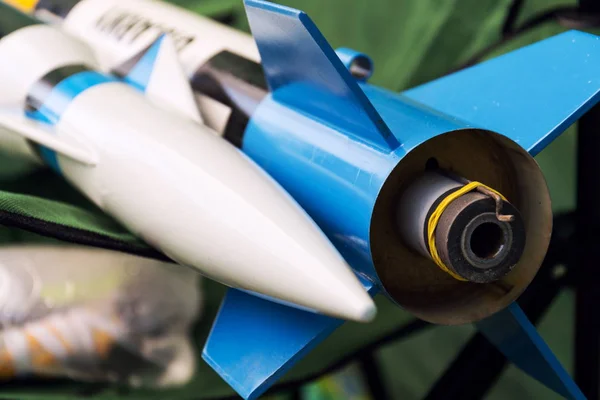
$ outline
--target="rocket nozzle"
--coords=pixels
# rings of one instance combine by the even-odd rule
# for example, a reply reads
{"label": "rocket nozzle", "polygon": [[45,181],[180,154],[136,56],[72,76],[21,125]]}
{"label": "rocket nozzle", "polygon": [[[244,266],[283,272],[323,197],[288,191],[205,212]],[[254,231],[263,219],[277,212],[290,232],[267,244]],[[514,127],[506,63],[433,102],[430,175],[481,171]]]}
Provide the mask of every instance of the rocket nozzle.
{"label": "rocket nozzle", "polygon": [[[520,259],[524,251],[526,238],[524,226],[520,212],[508,202],[500,199],[503,215],[497,215],[495,200],[479,192],[470,192],[460,197],[451,203],[441,216],[435,232],[435,240],[438,253],[441,260],[447,268],[464,280],[477,283],[486,283],[496,281],[510,272]],[[509,213],[512,217],[510,221],[504,221],[499,218]]]}
{"label": "rocket nozzle", "polygon": [[433,260],[439,267],[457,280],[478,283],[487,283],[496,281],[509,273],[518,262],[524,251],[526,237],[524,225],[520,212],[500,194],[491,189],[476,183],[470,183],[461,177],[454,177],[441,170],[426,172],[414,180],[404,192],[399,201],[398,210],[398,227],[403,238],[413,250]]}
{"label": "rocket nozzle", "polygon": [[503,309],[516,299],[530,283],[540,267],[548,248],[552,225],[551,203],[546,183],[539,167],[531,155],[514,141],[493,132],[474,129],[463,129],[445,133],[429,139],[410,151],[390,174],[378,196],[371,221],[370,240],[375,269],[385,292],[393,301],[420,318],[433,323],[454,325],[478,321]]}

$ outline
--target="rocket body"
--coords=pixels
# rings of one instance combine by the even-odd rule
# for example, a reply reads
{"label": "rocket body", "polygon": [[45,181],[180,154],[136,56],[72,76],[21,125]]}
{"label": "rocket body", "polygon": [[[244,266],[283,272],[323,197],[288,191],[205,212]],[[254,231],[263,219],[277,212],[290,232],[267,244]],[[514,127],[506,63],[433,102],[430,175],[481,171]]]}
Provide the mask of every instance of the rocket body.
{"label": "rocket body", "polygon": [[178,112],[161,107],[151,96],[151,81],[145,94],[113,76],[97,72],[95,58],[86,46],[51,26],[33,25],[10,33],[0,40],[0,59],[11,60],[12,70],[0,76],[0,82],[5,88],[1,104],[27,106],[27,118],[6,119],[3,126],[18,133],[21,126],[51,143],[42,143],[38,148],[39,156],[101,208],[121,222],[131,231],[181,264],[195,268],[207,276],[222,283],[308,309],[347,319],[368,320],[374,316],[374,305],[350,269],[316,225],[286,193],[253,162],[206,127]]}
{"label": "rocket body", "polygon": [[[463,176],[495,185],[498,190],[508,190],[509,168],[504,177],[491,174],[490,154],[481,157],[479,164],[462,165],[461,157],[445,141],[465,143],[475,149],[483,145],[473,135],[457,133],[455,139],[437,139],[438,143],[423,151],[420,170],[402,171],[406,155],[433,137],[470,128],[468,124],[442,114],[433,114],[403,97],[363,82],[370,75],[369,64],[354,64],[353,60],[366,58],[348,49],[335,53],[337,65],[330,62],[301,30],[287,32],[276,30],[277,22],[249,18],[254,37],[158,0],[73,0],[54,2],[50,0],[37,4],[38,14],[66,4],[61,13],[63,29],[90,44],[102,60],[103,68],[127,74],[127,60],[163,31],[174,32],[178,40],[178,53],[187,76],[200,100],[199,107],[207,123],[261,166],[293,196],[317,223],[352,266],[381,285],[390,297],[420,317],[433,322],[462,323],[480,319],[514,300],[534,275],[542,259],[548,237],[545,232],[538,240],[528,236],[530,254],[535,253],[529,264],[508,293],[497,296],[491,308],[484,302],[462,302],[474,288],[456,287],[456,308],[448,307],[446,292],[435,303],[420,298],[430,298],[431,289],[452,285],[441,271],[429,269],[431,258],[415,256],[415,252],[428,253],[410,245],[424,242],[423,229],[409,229],[408,240],[398,237],[397,232],[406,230],[402,220],[396,225],[395,204],[408,183],[423,171],[428,158],[439,159],[443,168],[463,172]],[[532,166],[530,180],[538,182],[540,213],[547,214],[547,189],[539,172]],[[350,75],[357,66],[364,69],[360,76]],[[348,76],[339,72],[342,62]],[[423,219],[434,210],[423,211]],[[405,175],[399,182],[393,175]]]}
{"label": "rocket body", "polygon": [[102,67],[109,68],[128,59],[133,49],[141,49],[162,33],[169,33],[173,39],[179,54],[185,72],[190,76],[212,56],[224,50],[228,50],[256,62],[260,62],[260,56],[255,42],[252,36],[204,17],[186,11],[178,7],[161,1],[149,0],[129,0],[125,1],[113,0],[84,0],[72,8],[63,22],[64,29],[78,37],[85,37],[87,41],[97,53]]}

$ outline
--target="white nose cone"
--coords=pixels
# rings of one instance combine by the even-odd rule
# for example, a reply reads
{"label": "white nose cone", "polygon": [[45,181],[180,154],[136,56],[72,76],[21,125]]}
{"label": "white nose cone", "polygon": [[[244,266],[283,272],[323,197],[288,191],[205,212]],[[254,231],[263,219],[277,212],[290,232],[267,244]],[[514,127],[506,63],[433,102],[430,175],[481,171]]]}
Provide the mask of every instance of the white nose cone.
{"label": "white nose cone", "polygon": [[[374,303],[345,261],[313,221],[279,185],[243,154],[219,138],[204,136],[208,139],[201,147],[212,150],[210,157],[207,153],[202,167],[187,165],[175,176],[165,176],[165,185],[170,184],[173,191],[182,195],[171,203],[169,215],[163,213],[163,218],[178,224],[161,230],[160,238],[154,234],[149,241],[157,244],[170,256],[179,262],[196,268],[208,276],[224,284],[260,294],[339,318],[369,322],[375,315]],[[177,239],[166,246],[158,244],[170,239],[162,237],[165,233]],[[185,177],[186,184],[174,181]],[[153,175],[152,179],[163,179],[158,175]],[[188,189],[184,192],[180,191],[182,186]]]}
{"label": "white nose cone", "polygon": [[[165,251],[171,256],[186,265],[194,266],[210,277],[227,285],[250,291],[342,319],[366,322],[372,320],[376,312],[374,303],[349,266],[313,221],[281,187],[242,153],[216,137],[212,144],[214,157],[209,172],[206,168],[192,180],[196,183],[201,206],[197,210],[206,213],[190,229],[197,233],[190,235],[188,241],[180,243],[183,247],[174,252]],[[182,222],[192,225],[198,215],[182,207]],[[190,257],[180,258],[184,254]]]}
{"label": "white nose cone", "polygon": [[[237,285],[258,293],[263,294],[338,318],[366,322],[371,321],[376,313],[375,305],[346,262],[312,220],[272,179],[252,164],[250,169],[248,165],[239,167],[246,170],[243,188],[238,188],[247,192],[236,200],[241,202],[236,208],[245,211],[244,216],[239,217],[238,221],[245,216],[248,224],[246,229],[257,232],[249,234],[240,230],[232,244],[237,243],[236,251],[239,258],[236,262],[229,262],[228,275],[232,265],[237,264],[245,272],[229,276],[236,277]],[[221,281],[227,283],[227,276],[223,276]]]}
{"label": "white nose cone", "polygon": [[157,108],[148,102],[140,100],[140,94],[110,84],[97,86],[79,95],[64,114],[60,125],[85,126],[90,146],[95,147],[99,162],[91,169],[63,157],[59,159],[63,174],[108,213],[112,215],[136,234],[181,264],[195,268],[208,277],[227,285],[263,295],[338,318],[361,321],[370,321],[375,313],[374,303],[345,261],[313,221],[279,185],[241,152],[203,126]]}
{"label": "white nose cone", "polygon": [[[230,254],[223,254],[222,271],[213,271],[221,282],[269,296],[332,316],[344,319],[367,322],[376,315],[375,305],[346,262],[312,220],[280,186],[242,154],[238,152],[226,161],[230,168],[227,185],[221,180],[221,198],[229,197],[232,201],[229,205],[222,204],[220,220],[226,221],[229,216],[229,226],[222,230],[222,239],[232,246]],[[234,187],[237,193],[225,193]]]}

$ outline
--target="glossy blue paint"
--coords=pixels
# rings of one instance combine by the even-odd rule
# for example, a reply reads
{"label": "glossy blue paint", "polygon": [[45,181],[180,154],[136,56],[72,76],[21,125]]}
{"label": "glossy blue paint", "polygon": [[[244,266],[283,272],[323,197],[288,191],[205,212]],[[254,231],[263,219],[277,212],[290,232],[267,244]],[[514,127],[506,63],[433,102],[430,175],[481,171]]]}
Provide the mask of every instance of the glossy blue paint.
{"label": "glossy blue paint", "polygon": [[372,60],[369,56],[365,54],[352,49],[343,47],[335,50],[336,53],[346,68],[346,69],[351,70],[353,64],[362,60],[369,67],[365,70],[369,73],[358,80],[363,82],[368,80],[372,75],[374,71],[374,65]]}
{"label": "glossy blue paint", "polygon": [[[283,105],[270,94],[258,107],[246,131],[243,147],[244,152],[260,165],[295,198],[317,223],[355,270],[365,274],[379,284],[379,279],[372,263],[369,236],[372,213],[379,191],[393,169],[409,149],[436,135],[466,126],[438,113],[433,113],[413,102],[384,90],[365,85],[365,92],[372,104],[381,109],[381,117],[395,132],[410,131],[412,135],[398,138],[405,144],[392,152],[385,152],[349,139],[347,131],[323,123],[289,105]],[[296,86],[292,85],[279,89],[279,91],[295,91]]]}
{"label": "glossy blue paint", "polygon": [[[568,32],[467,70],[400,94],[354,81],[306,13],[258,0],[246,0],[247,11],[272,93],[265,98],[252,116],[244,137],[243,150],[281,184],[313,218],[359,275],[365,275],[383,291],[371,257],[369,231],[374,205],[380,190],[390,173],[406,154],[423,142],[442,133],[470,127],[494,130],[509,137],[534,154],[540,151],[584,112],[599,101],[600,75],[592,67],[600,65],[600,49],[596,37],[576,32]],[[224,379],[246,398],[261,393],[306,352],[325,338],[340,321],[299,311],[269,302],[252,301],[252,310],[243,309],[230,300],[222,309],[203,355]],[[524,315],[518,316],[514,304],[510,309],[513,320],[529,339],[524,346],[531,359],[546,360],[523,368],[534,377],[555,390],[575,386],[557,363],[549,362],[548,352]],[[376,140],[372,125],[389,129],[396,145]],[[500,313],[485,322],[501,329],[506,313]],[[517,364],[524,365],[519,353],[507,351],[507,356]],[[269,342],[264,335],[279,335],[285,339]],[[228,346],[234,339],[245,338],[241,346]],[[365,112],[355,112],[358,106],[365,107]]]}
{"label": "glossy blue paint", "polygon": [[[288,307],[233,289],[229,289],[214,324],[203,352],[203,358],[212,367],[245,399],[255,399],[261,395],[300,359],[344,322],[344,321]],[[371,295],[375,295],[377,288],[368,280],[360,279]],[[295,324],[288,324],[291,319]],[[229,357],[223,358],[224,353]]]}
{"label": "glossy blue paint", "polygon": [[511,306],[489,318],[476,323],[478,330],[492,343],[514,364],[528,374],[566,398],[574,400],[581,400],[585,397],[536,330],[516,302]]}
{"label": "glossy blue paint", "polygon": [[[369,241],[369,230],[371,214],[378,191],[388,174],[399,158],[395,153],[383,153],[369,146],[357,145],[346,136],[345,132],[323,124],[292,108],[281,104],[269,96],[258,108],[245,134],[243,150],[256,162],[269,172],[307,211],[333,242],[353,268],[372,277],[376,275],[370,256]],[[304,181],[303,188],[295,183]],[[282,129],[282,123],[287,127]]]}
{"label": "glossy blue paint", "polygon": [[445,113],[463,119],[474,125],[504,134],[518,143],[533,155],[537,154],[600,99],[600,75],[597,70],[600,63],[600,37],[583,32],[568,31],[473,67],[439,79],[407,91],[403,95]]}
{"label": "glossy blue paint", "polygon": [[[75,97],[92,87],[101,84],[111,82],[115,82],[116,78],[93,71],[83,71],[65,78],[54,87],[39,109],[33,112],[26,112],[26,115],[30,118],[50,125],[54,125],[58,123],[63,113],[68,107]],[[57,158],[55,151],[43,146],[39,146],[41,155],[45,162],[57,173],[61,173]]]}
{"label": "glossy blue paint", "polygon": [[165,34],[162,34],[144,53],[140,59],[130,71],[127,75],[123,77],[123,81],[137,89],[143,92],[145,91],[148,85],[157,59],[159,55],[161,45],[166,36]]}
{"label": "glossy blue paint", "polygon": [[[345,130],[356,140],[361,141],[381,150],[388,151],[400,145],[380,118],[354,79],[310,18],[303,12],[287,7],[263,1],[247,0],[245,4],[253,35],[259,46],[263,66],[268,84],[278,102],[288,105]],[[264,24],[266,15],[269,23]],[[295,87],[288,91],[290,85]]]}

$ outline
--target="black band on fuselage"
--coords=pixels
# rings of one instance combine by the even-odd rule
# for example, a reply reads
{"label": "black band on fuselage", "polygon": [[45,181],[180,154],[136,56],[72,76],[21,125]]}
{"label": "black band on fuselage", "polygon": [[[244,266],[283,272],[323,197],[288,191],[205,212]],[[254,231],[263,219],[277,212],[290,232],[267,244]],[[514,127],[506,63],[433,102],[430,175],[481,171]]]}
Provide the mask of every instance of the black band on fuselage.
{"label": "black band on fuselage", "polygon": [[[36,113],[43,105],[54,88],[65,79],[75,74],[90,70],[89,68],[83,65],[67,65],[51,71],[45,75],[34,84],[27,95],[25,105],[25,109],[27,113]],[[40,147],[37,143],[27,140],[29,146],[40,159],[44,159]]]}
{"label": "black band on fuselage", "polygon": [[232,111],[223,136],[227,140],[238,147],[242,146],[243,136],[250,118],[257,107],[269,91],[263,69],[261,65],[229,51],[222,51],[210,59],[195,72],[192,78],[192,86],[194,90],[219,102],[231,108]]}
{"label": "black band on fuselage", "polygon": [[60,67],[49,72],[36,82],[32,87],[26,98],[26,111],[31,112],[38,111],[41,106],[45,103],[52,90],[61,82],[65,79],[80,72],[90,71],[90,68],[84,65],[69,65]]}
{"label": "black band on fuselage", "polygon": [[[232,109],[231,113],[222,136],[237,147],[242,148],[243,136],[250,118],[256,108],[267,94],[269,92],[263,69],[261,65],[229,51],[221,51],[196,70],[191,79],[191,85],[194,91],[210,98]],[[140,50],[139,54],[113,70],[114,74],[120,77],[126,77],[143,56],[145,52]]]}

